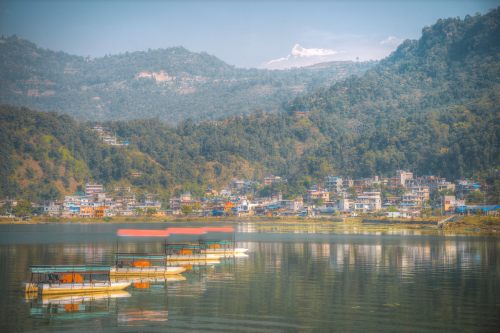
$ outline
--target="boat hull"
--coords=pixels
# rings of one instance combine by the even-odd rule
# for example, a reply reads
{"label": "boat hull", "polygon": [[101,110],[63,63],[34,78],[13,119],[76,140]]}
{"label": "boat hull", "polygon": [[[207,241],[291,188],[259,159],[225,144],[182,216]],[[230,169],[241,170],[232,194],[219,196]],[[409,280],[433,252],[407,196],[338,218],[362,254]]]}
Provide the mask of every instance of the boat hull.
{"label": "boat hull", "polygon": [[202,250],[203,255],[204,254],[213,254],[223,256],[232,256],[246,253],[249,250],[245,248],[226,249],[220,248],[215,248],[213,249],[208,249]]}
{"label": "boat hull", "polygon": [[220,257],[219,255],[213,254],[191,254],[185,255],[175,254],[173,255],[168,255],[167,258],[167,262],[172,261],[210,261],[214,260],[217,261]]}
{"label": "boat hull", "polygon": [[171,266],[167,267],[122,267],[124,268],[118,267],[112,267],[110,270],[110,276],[133,276],[137,277],[142,276],[158,276],[173,275],[177,275],[187,270],[183,267],[174,267]]}
{"label": "boat hull", "polygon": [[57,283],[59,284],[40,283],[38,286],[38,292],[43,295],[69,294],[80,293],[104,292],[111,291],[122,290],[130,286],[130,282],[95,282],[91,283],[88,282],[84,283]]}
{"label": "boat hull", "polygon": [[97,300],[103,299],[118,298],[126,298],[132,295],[126,291],[122,290],[115,290],[113,291],[102,292],[84,293],[74,293],[67,295],[63,294],[47,295],[42,295],[42,304],[71,304],[80,303]]}

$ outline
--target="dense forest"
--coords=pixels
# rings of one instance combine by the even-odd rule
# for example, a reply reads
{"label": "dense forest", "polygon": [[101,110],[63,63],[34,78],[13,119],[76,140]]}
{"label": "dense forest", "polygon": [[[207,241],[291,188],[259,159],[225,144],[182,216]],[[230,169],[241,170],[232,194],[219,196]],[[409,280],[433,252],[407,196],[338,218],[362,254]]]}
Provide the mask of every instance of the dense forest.
{"label": "dense forest", "polygon": [[173,123],[186,119],[216,119],[227,116],[250,113],[259,110],[270,112],[284,111],[282,104],[301,93],[311,92],[320,87],[328,86],[334,82],[352,75],[361,74],[367,69],[373,67],[374,62],[333,62],[318,66],[278,71],[236,68],[211,55],[191,52],[181,47],[120,54],[91,59],[43,49],[30,42],[14,37],[0,38],[0,103],[28,107],[43,111],[52,111],[70,115],[81,120],[127,120],[148,117],[155,117]]}
{"label": "dense forest", "polygon": [[277,174],[289,180],[281,189],[286,197],[299,193],[328,174],[356,177],[375,175],[391,175],[396,169],[410,169],[418,175],[436,174],[453,180],[463,177],[474,177],[498,183],[500,120],[500,13],[498,9],[484,15],[440,20],[434,25],[423,29],[422,37],[416,41],[406,41],[391,55],[359,77],[351,77],[311,94],[305,94],[289,102],[284,112],[273,113],[259,112],[217,120],[197,122],[187,119],[174,127],[156,119],[106,122],[102,124],[120,137],[130,141],[129,147],[110,147],[100,141],[92,130],[93,123],[83,123],[66,116],[7,106],[0,108],[1,144],[0,196],[26,196],[30,198],[46,200],[74,191],[87,179],[110,184],[132,185],[139,190],[159,193],[162,199],[186,189],[199,194],[209,185],[220,189],[233,177],[258,179],[268,174]]}

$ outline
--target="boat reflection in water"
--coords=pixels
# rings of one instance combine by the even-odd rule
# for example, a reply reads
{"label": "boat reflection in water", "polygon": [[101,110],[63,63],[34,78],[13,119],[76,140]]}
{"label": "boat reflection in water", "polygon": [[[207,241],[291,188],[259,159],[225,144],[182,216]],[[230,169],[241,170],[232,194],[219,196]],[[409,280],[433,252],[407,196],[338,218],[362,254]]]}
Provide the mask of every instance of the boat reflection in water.
{"label": "boat reflection in water", "polygon": [[128,326],[139,326],[150,325],[153,323],[162,323],[168,321],[168,310],[132,310],[134,309],[121,312],[119,312],[117,319],[119,325]]}
{"label": "boat reflection in water", "polygon": [[29,300],[31,308],[30,311],[31,315],[35,317],[66,320],[85,319],[100,317],[104,317],[115,311],[117,307],[116,299],[123,298],[127,298],[131,296],[128,292],[121,290],[119,291],[84,293],[75,293],[68,295],[45,295],[38,297],[33,297]]}
{"label": "boat reflection in water", "polygon": [[132,276],[124,277],[112,277],[112,281],[119,282],[127,282],[131,284],[131,288],[137,289],[165,288],[168,284],[166,283],[185,281],[187,278],[179,274],[180,275],[173,275],[153,277],[130,277]]}

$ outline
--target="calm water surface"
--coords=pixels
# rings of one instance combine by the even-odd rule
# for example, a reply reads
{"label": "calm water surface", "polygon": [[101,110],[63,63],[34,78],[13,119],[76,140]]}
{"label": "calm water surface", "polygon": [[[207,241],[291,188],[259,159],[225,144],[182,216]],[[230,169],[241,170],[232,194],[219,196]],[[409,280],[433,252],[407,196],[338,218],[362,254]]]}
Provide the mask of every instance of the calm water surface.
{"label": "calm water surface", "polygon": [[[20,284],[28,279],[27,268],[32,264],[112,263],[116,244],[115,230],[121,225],[0,225],[0,332],[32,331],[85,332],[91,331],[122,332],[186,331],[305,332],[320,331],[343,332],[500,332],[500,237],[446,236],[438,234],[416,235],[411,232],[357,234],[331,231],[327,225],[314,227],[271,225],[260,226],[245,224],[237,225],[237,246],[249,248],[249,258],[226,260],[215,266],[197,267],[184,274],[184,281],[141,281],[128,288],[126,292],[102,298],[65,300],[36,299],[26,300]],[[161,252],[163,244],[157,240],[119,240],[118,246],[121,251]],[[143,224],[142,228],[154,228]]]}

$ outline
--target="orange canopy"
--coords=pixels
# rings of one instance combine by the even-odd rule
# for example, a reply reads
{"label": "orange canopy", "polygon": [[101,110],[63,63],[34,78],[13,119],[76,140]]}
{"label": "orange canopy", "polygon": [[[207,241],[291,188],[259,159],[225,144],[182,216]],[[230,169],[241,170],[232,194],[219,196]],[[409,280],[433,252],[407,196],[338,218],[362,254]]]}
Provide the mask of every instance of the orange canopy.
{"label": "orange canopy", "polygon": [[118,236],[129,237],[168,237],[169,235],[168,231],[166,230],[158,230],[136,229],[120,229],[116,232]]}
{"label": "orange canopy", "polygon": [[167,228],[166,231],[170,234],[175,234],[194,235],[201,235],[206,233],[206,231],[201,228]]}
{"label": "orange canopy", "polygon": [[227,227],[201,227],[203,228],[200,228],[206,232],[217,232],[230,233],[234,232],[234,228],[229,226],[225,226]]}

